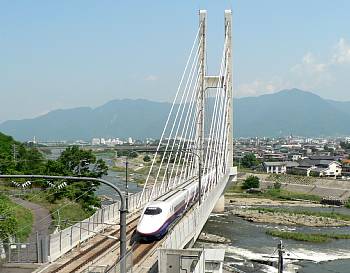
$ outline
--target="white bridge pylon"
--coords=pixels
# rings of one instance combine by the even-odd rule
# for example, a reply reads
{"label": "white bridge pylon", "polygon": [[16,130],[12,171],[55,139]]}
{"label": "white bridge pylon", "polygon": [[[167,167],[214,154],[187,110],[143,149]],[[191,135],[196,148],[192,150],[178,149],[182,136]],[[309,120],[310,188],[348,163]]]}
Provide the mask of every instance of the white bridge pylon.
{"label": "white bridge pylon", "polygon": [[232,166],[233,146],[232,89],[232,15],[230,10],[225,10],[224,30],[225,30],[222,55],[217,75],[207,75],[206,45],[207,35],[207,13],[204,9],[199,11],[199,26],[182,75],[156,151],[149,170],[138,206],[140,207],[149,201],[154,200],[190,180],[198,181],[198,177],[202,176],[202,182],[201,201],[204,202],[210,192],[222,177],[228,174]]}

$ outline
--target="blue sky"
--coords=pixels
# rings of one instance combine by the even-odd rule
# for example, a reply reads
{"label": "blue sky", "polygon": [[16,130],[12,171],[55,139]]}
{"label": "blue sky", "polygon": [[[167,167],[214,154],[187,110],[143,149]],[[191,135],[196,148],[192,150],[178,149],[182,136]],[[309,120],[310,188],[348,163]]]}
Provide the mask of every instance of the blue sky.
{"label": "blue sky", "polygon": [[295,87],[311,91],[325,98],[350,101],[350,15],[350,1],[342,0],[331,1],[321,0],[288,0],[186,1],[62,1],[12,1],[1,0],[0,5],[0,96],[2,103],[0,109],[0,121],[36,116],[54,109],[81,106],[98,106],[111,99],[126,98],[144,98],[160,101],[171,101],[174,95],[198,25],[198,9],[208,9],[208,70],[213,73],[218,70],[223,41],[223,14],[225,9],[232,9],[234,16],[234,94],[238,97],[258,95]]}

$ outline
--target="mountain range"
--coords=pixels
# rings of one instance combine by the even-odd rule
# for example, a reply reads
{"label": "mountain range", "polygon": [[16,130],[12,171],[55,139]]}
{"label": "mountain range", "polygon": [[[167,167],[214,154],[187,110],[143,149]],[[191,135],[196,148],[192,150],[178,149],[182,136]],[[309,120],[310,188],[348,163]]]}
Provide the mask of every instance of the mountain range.
{"label": "mountain range", "polygon": [[[73,140],[80,139],[89,140],[93,137],[118,137],[122,138],[130,137],[142,139],[148,137],[159,138],[166,120],[171,104],[166,102],[157,102],[141,99],[124,99],[120,100],[113,100],[97,108],[83,107],[52,111],[46,114],[32,119],[14,120],[6,121],[0,124],[0,131],[13,136],[14,138],[22,141],[32,139],[34,135],[41,140]],[[290,134],[304,136],[331,136],[350,135],[350,103],[324,99],[315,94],[297,89],[291,89],[256,97],[234,98],[234,133],[235,137],[244,136],[285,136]]]}

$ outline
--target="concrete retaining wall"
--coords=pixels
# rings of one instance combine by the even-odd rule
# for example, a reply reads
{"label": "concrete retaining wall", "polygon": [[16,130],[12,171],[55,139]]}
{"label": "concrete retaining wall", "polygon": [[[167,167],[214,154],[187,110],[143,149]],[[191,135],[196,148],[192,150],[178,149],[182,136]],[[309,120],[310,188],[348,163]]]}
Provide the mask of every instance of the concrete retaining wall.
{"label": "concrete retaining wall", "polygon": [[[339,188],[335,188],[325,187],[314,184],[315,185],[310,185],[292,184],[282,183],[282,189],[294,192],[296,192],[315,195],[322,197],[333,197],[346,200],[350,198],[350,191],[349,189]],[[264,188],[273,187],[274,183],[275,182],[262,181],[261,183],[261,187]]]}

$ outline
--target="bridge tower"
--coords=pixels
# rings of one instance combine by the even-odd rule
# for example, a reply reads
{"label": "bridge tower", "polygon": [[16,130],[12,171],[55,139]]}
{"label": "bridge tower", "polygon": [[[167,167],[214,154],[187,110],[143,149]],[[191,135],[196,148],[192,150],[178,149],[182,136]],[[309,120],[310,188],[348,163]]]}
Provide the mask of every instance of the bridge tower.
{"label": "bridge tower", "polygon": [[[233,84],[232,61],[232,10],[225,10],[224,21],[225,38],[224,49],[224,64],[225,64],[223,76],[215,76],[207,75],[206,70],[206,32],[207,10],[200,10],[199,15],[199,59],[200,63],[199,68],[199,86],[197,92],[197,106],[198,116],[196,132],[196,139],[198,155],[198,168],[200,169],[203,164],[204,154],[204,125],[205,93],[207,89],[221,87],[227,99],[226,121],[227,133],[227,143],[228,147],[226,156],[227,160],[224,164],[227,172],[232,173],[233,171],[233,113],[232,92]],[[222,195],[215,206],[214,211],[220,212],[224,210],[224,196]]]}
{"label": "bridge tower", "polygon": [[226,74],[227,79],[225,88],[227,93],[228,99],[228,110],[227,114],[228,116],[227,120],[228,124],[227,123],[228,129],[228,160],[227,164],[228,170],[232,171],[231,170],[233,166],[233,92],[233,81],[232,58],[232,10],[225,10],[225,39],[227,42],[227,47],[225,50],[226,53],[225,56],[228,66],[227,67],[227,76]]}
{"label": "bridge tower", "polygon": [[224,22],[225,36],[224,61],[226,65],[225,69],[226,73],[222,76],[211,76],[206,74],[206,38],[207,10],[200,10],[199,15],[199,59],[200,63],[199,68],[199,84],[197,92],[197,106],[198,116],[196,132],[197,151],[199,151],[199,164],[202,165],[204,156],[204,138],[205,94],[206,90],[210,88],[216,88],[221,87],[226,94],[228,103],[227,112],[226,125],[228,129],[228,159],[226,163],[226,167],[229,172],[232,168],[233,164],[233,115],[232,90],[233,86],[232,67],[232,10],[225,10]]}

